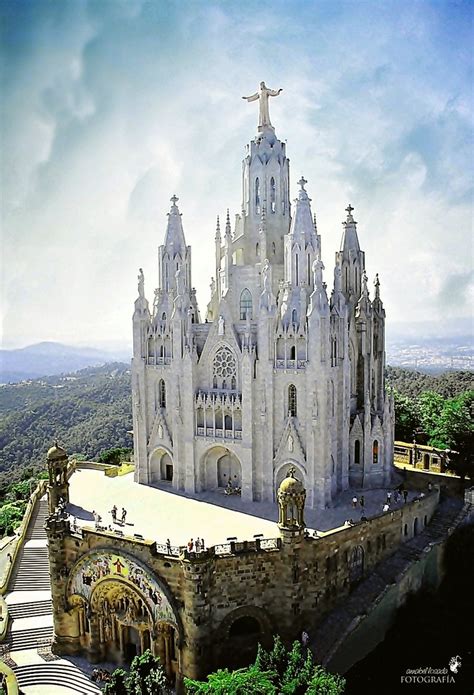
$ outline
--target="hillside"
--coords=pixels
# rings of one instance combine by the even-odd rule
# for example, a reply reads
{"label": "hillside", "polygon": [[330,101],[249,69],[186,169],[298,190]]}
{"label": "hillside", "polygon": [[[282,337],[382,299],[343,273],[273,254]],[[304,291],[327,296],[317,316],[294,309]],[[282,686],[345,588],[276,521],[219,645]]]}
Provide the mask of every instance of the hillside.
{"label": "hillside", "polygon": [[126,433],[132,429],[130,374],[128,365],[117,363],[94,368],[88,368],[70,375],[48,377],[44,379],[0,386],[0,483],[20,477],[28,469],[36,470],[45,465],[45,456],[48,449],[57,438],[70,454],[79,453],[94,459],[102,450],[115,446],[132,447],[132,436]]}
{"label": "hillside", "polygon": [[42,342],[22,348],[8,350],[0,349],[0,383],[15,383],[27,379],[34,379],[46,375],[65,374],[91,366],[97,366],[123,359],[128,359],[128,355],[123,350],[116,353],[85,347],[70,346],[53,342]]}
{"label": "hillside", "polygon": [[[127,432],[132,429],[130,375],[129,366],[120,362],[99,367],[84,369],[73,374],[45,378],[0,386],[0,483],[20,478],[27,469],[37,470],[45,465],[45,454],[56,438],[71,454],[80,453],[89,458],[97,457],[104,449],[115,447],[132,447],[132,437]],[[445,398],[451,398],[472,387],[473,376],[471,372],[454,372],[433,376],[399,368],[388,367],[387,372],[388,383],[403,395],[414,398],[424,391],[435,391]]]}

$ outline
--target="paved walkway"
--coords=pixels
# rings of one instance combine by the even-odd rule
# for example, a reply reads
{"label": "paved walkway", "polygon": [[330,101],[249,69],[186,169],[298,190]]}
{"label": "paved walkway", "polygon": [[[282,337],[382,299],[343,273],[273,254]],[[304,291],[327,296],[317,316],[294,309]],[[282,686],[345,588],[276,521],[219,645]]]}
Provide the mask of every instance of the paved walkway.
{"label": "paved walkway", "polygon": [[[223,491],[202,493],[192,498],[184,493],[177,493],[164,483],[159,488],[140,485],[134,482],[132,473],[122,477],[108,478],[99,470],[77,470],[70,480],[70,513],[76,517],[78,525],[94,527],[93,515],[94,511],[102,517],[102,524],[121,530],[127,535],[140,534],[145,538],[163,543],[169,538],[172,545],[183,546],[191,538],[204,537],[207,546],[226,542],[227,537],[235,537],[239,540],[251,540],[255,534],[262,534],[267,538],[279,536],[277,525],[278,511],[276,503],[247,503],[237,496],[225,496]],[[346,519],[360,520],[362,511],[359,505],[354,509],[351,503],[355,491],[346,491],[339,496],[332,507],[325,510],[305,510],[305,520],[308,528],[324,532],[342,526]],[[359,498],[362,493],[365,499],[364,514],[369,517],[381,514],[388,492],[383,489],[355,492]],[[113,523],[110,511],[115,504],[119,517],[123,506],[127,511],[126,524]],[[398,505],[392,504],[391,510],[404,505],[402,501]],[[408,501],[412,500],[416,493],[409,493]]]}

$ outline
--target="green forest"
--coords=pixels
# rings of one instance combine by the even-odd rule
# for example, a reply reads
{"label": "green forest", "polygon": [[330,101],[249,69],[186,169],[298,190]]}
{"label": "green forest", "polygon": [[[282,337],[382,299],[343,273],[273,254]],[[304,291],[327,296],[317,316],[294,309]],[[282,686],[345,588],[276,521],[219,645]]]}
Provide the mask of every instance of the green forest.
{"label": "green forest", "polygon": [[[57,376],[0,386],[0,490],[10,484],[37,474],[44,469],[46,452],[56,439],[67,449],[70,455],[81,455],[87,459],[97,459],[109,448],[131,448],[133,439],[129,433],[132,428],[130,370],[128,365],[117,363],[95,368],[88,368],[69,375]],[[387,367],[387,383],[394,393],[397,415],[396,438],[411,441],[415,432],[419,442],[457,450],[460,446],[466,451],[472,450],[473,373],[469,372],[449,372],[434,376],[399,368]]]}

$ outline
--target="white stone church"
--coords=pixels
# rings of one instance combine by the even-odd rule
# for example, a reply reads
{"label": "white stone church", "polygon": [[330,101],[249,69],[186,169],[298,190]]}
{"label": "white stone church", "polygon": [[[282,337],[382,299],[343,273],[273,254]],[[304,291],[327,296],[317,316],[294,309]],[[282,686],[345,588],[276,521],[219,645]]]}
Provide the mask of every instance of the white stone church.
{"label": "white stone church", "polygon": [[215,237],[215,278],[204,322],[201,316],[191,278],[191,246],[187,246],[177,196],[173,196],[163,245],[158,249],[158,282],[152,310],[145,296],[141,269],[133,319],[133,410],[136,481],[150,485],[164,480],[175,489],[192,493],[220,488],[240,488],[244,500],[275,501],[277,488],[291,466],[306,487],[308,507],[325,508],[341,490],[389,485],[393,456],[394,406],[385,390],[385,315],[377,276],[372,300],[369,296],[364,253],[360,248],[352,207],[348,205],[340,249],[336,254],[331,293],[323,279],[320,238],[303,177],[299,182],[298,198],[290,204],[289,167],[285,143],[278,139],[269,118],[268,97],[280,94],[261,83],[259,92],[245,99],[260,102],[259,132],[247,146],[242,168],[242,208],[232,225],[229,214],[222,230],[218,219]]}

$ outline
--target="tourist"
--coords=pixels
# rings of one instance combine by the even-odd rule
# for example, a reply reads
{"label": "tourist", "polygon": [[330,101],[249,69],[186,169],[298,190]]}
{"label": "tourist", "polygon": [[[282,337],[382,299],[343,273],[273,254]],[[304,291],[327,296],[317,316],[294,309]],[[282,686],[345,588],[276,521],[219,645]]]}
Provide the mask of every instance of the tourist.
{"label": "tourist", "polygon": [[389,504],[386,502],[383,506],[383,511],[382,509],[383,513],[384,513],[388,512],[390,508]]}
{"label": "tourist", "polygon": [[205,539],[201,538],[201,551],[204,551],[205,549],[205,545],[204,540]]}
{"label": "tourist", "polygon": [[432,490],[432,484],[430,481],[428,484],[428,491],[431,492]]}
{"label": "tourist", "polygon": [[170,556],[171,552],[171,543],[169,537],[166,541],[167,554],[168,553]]}
{"label": "tourist", "polygon": [[364,515],[362,515],[360,520],[362,521],[360,522],[364,522],[368,521],[368,518]]}
{"label": "tourist", "polygon": [[398,504],[400,498],[400,494],[398,488],[394,490],[394,500],[395,504]]}
{"label": "tourist", "polygon": [[10,552],[8,552],[7,555],[8,560],[10,564],[14,561],[13,560],[12,556]]}
{"label": "tourist", "polygon": [[365,499],[363,495],[360,498],[359,503],[362,510],[364,510],[365,503]]}
{"label": "tourist", "polygon": [[110,511],[110,512],[112,516],[113,523],[116,523],[117,517],[117,508],[115,504]]}
{"label": "tourist", "polygon": [[188,551],[191,552],[193,551],[194,547],[194,542],[192,538],[191,538],[187,545]]}
{"label": "tourist", "polygon": [[201,546],[199,537],[198,537],[195,542],[195,550],[198,554],[200,552]]}
{"label": "tourist", "polygon": [[358,499],[357,496],[354,496],[352,499],[352,504],[353,508],[356,508],[358,503]]}
{"label": "tourist", "polygon": [[122,508],[121,517],[121,523],[124,524],[125,524],[125,522],[127,514],[127,510],[124,508]]}
{"label": "tourist", "polygon": [[386,502],[389,506],[391,503],[391,499],[392,495],[391,491],[387,491],[387,495]]}
{"label": "tourist", "polygon": [[405,503],[407,502],[408,492],[406,489],[403,489],[404,504]]}
{"label": "tourist", "polygon": [[308,634],[304,629],[301,636],[301,641],[303,648],[307,648],[309,641],[309,636]]}

